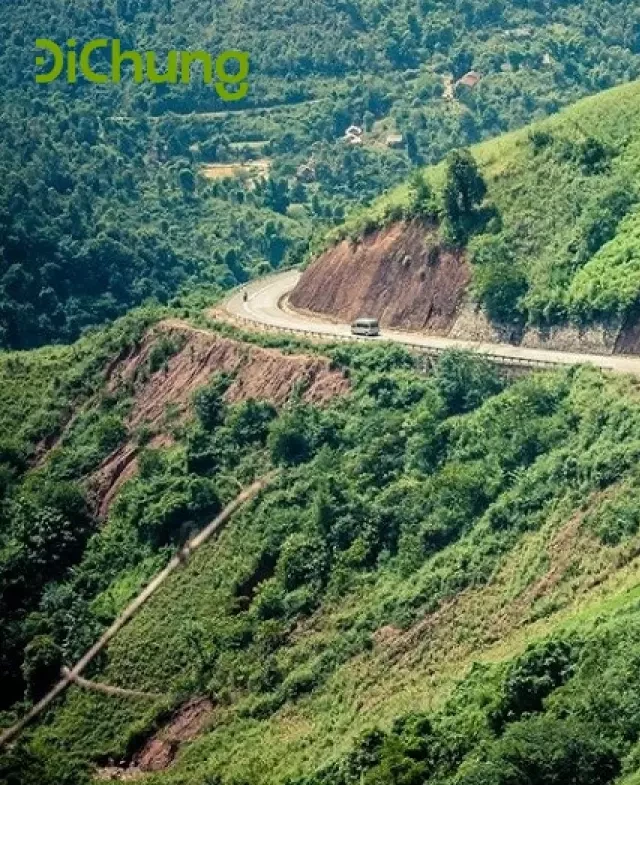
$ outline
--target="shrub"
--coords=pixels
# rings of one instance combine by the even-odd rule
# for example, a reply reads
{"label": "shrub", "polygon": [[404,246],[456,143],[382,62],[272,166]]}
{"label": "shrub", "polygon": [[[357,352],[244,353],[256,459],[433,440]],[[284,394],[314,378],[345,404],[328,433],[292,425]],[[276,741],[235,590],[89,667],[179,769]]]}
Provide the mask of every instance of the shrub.
{"label": "shrub", "polygon": [[148,362],[150,373],[154,373],[163,368],[170,358],[181,350],[184,344],[184,338],[181,336],[161,336],[152,347],[149,353]]}
{"label": "shrub", "polygon": [[486,744],[464,763],[455,780],[458,784],[495,785],[515,784],[522,785],[581,785],[610,783],[620,771],[620,762],[613,748],[599,737],[597,731],[574,721],[537,716],[509,726],[501,739]]}
{"label": "shrub", "polygon": [[330,565],[329,556],[325,542],[320,536],[295,533],[288,537],[284,543],[277,564],[276,571],[288,591],[307,584],[311,584],[317,587],[322,587],[326,581]]}
{"label": "shrub", "polygon": [[503,384],[496,369],[485,359],[480,358],[471,353],[451,349],[444,352],[439,358],[434,373],[436,386],[450,414],[462,414],[478,407],[482,402],[502,390]]}
{"label": "shrub", "polygon": [[324,442],[331,441],[333,431],[330,418],[323,418],[317,409],[309,406],[297,405],[295,408],[284,413],[277,420],[273,421],[269,432],[268,445],[273,462],[277,465],[292,466],[298,465],[308,461],[316,451]]}
{"label": "shrub", "polygon": [[294,700],[303,695],[312,691],[318,683],[318,674],[309,668],[303,667],[293,671],[282,683],[282,691],[285,697],[290,700]]}
{"label": "shrub", "polygon": [[250,399],[233,408],[228,419],[228,425],[231,439],[241,447],[254,443],[264,443],[268,435],[270,424],[278,414],[275,409],[269,402],[260,402]]}
{"label": "shrub", "polygon": [[562,640],[550,640],[543,645],[531,647],[509,667],[503,686],[502,696],[498,708],[491,714],[491,722],[496,730],[501,730],[506,723],[520,719],[524,714],[538,712],[542,710],[544,700],[550,693],[569,679],[574,672],[576,652],[571,644]]}
{"label": "shrub", "polygon": [[419,169],[414,172],[410,182],[409,199],[409,205],[408,212],[410,217],[415,217],[422,220],[433,221],[437,216],[438,208],[435,196],[432,189],[427,181],[423,171]]}
{"label": "shrub", "polygon": [[95,433],[97,445],[100,452],[105,455],[109,454],[118,448],[127,439],[127,430],[122,418],[116,415],[107,415],[100,418],[95,428]]}
{"label": "shrub", "polygon": [[617,545],[636,534],[640,526],[640,508],[636,503],[635,490],[624,492],[607,501],[595,511],[589,519],[589,525],[597,535],[603,544],[613,546]]}
{"label": "shrub", "polygon": [[199,421],[204,431],[213,431],[223,422],[225,411],[223,396],[231,383],[231,377],[227,374],[222,373],[217,375],[209,385],[198,390],[194,396],[194,408]]}
{"label": "shrub", "polygon": [[29,699],[36,701],[46,694],[53,684],[59,679],[62,660],[62,653],[59,647],[49,635],[38,635],[25,648],[22,670],[22,674],[26,685],[26,694]]}
{"label": "shrub", "polygon": [[528,289],[528,284],[525,276],[518,268],[517,264],[502,235],[484,235],[475,239],[471,245],[471,256],[473,267],[473,289],[475,298],[485,307],[492,320],[504,323],[520,323],[523,319],[522,300]]}

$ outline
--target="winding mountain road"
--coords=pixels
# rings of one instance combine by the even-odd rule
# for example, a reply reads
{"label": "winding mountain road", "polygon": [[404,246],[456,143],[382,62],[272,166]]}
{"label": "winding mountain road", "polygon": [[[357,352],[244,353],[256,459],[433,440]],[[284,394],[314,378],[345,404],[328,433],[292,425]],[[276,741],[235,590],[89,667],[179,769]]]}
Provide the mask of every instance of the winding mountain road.
{"label": "winding mountain road", "polygon": [[[219,307],[231,321],[243,325],[252,325],[274,331],[285,331],[295,334],[310,335],[320,335],[337,339],[353,339],[349,325],[332,321],[328,318],[296,312],[288,303],[288,295],[298,282],[302,272],[295,270],[290,270],[257,280],[246,286],[233,292]],[[384,329],[378,339],[359,338],[360,341],[385,340],[431,351],[440,351],[454,348],[474,351],[491,359],[516,365],[545,367],[581,364],[590,364],[603,369],[621,373],[640,375],[640,358],[634,356],[606,355],[526,348],[506,344],[477,342],[433,336],[421,333]]]}

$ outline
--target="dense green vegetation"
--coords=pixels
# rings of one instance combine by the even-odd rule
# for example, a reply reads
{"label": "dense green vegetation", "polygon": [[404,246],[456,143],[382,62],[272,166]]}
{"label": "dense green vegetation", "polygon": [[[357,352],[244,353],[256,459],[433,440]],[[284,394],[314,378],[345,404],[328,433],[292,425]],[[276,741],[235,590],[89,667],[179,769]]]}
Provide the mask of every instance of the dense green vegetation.
{"label": "dense green vegetation", "polygon": [[[0,150],[0,347],[17,348],[74,340],[83,329],[114,317],[149,298],[166,300],[183,281],[231,285],[270,268],[302,259],[314,224],[339,223],[352,206],[367,201],[405,176],[414,164],[436,162],[451,149],[522,125],[584,95],[638,76],[638,12],[635,3],[594,0],[581,4],[489,2],[485,3],[363,0],[345,3],[251,2],[208,3],[197,0],[95,0],[70,4],[57,0],[40,5],[17,0],[0,11],[3,134]],[[125,76],[122,85],[56,84],[35,86],[34,41],[43,36],[63,45],[72,36],[81,45],[96,37],[116,38],[137,50],[204,49],[214,55],[231,46],[251,54],[251,88],[246,100],[225,104],[210,85],[135,85]],[[230,176],[214,183],[202,177],[202,164],[246,161],[268,159],[271,176],[254,180]],[[602,289],[602,265],[594,259],[593,276],[577,284],[576,311],[586,302],[608,310],[608,295],[592,298],[592,291]],[[474,90],[459,89],[453,103],[442,98],[448,76],[457,79],[473,67],[484,76]],[[364,145],[348,146],[342,136],[352,122],[366,128]],[[624,249],[614,249],[601,263],[615,262],[625,282],[629,279]],[[404,137],[399,151],[386,146],[387,134],[398,131]],[[556,146],[538,158],[543,175]],[[542,312],[546,304],[532,299],[530,311]],[[620,202],[612,198],[612,218],[619,217]]]}
{"label": "dense green vegetation", "polygon": [[[538,326],[571,321],[583,324],[603,320],[617,322],[635,318],[640,304],[640,219],[640,86],[634,82],[584,100],[553,117],[525,129],[473,147],[471,151],[451,154],[441,163],[394,190],[354,216],[330,236],[334,240],[346,235],[357,236],[392,219],[420,217],[440,222],[443,240],[467,245],[474,270],[474,293],[496,322],[527,323]],[[450,200],[460,199],[460,158],[477,163],[483,187],[474,186],[477,176],[467,175],[462,184],[476,192],[476,207],[466,210]]]}
{"label": "dense green vegetation", "polygon": [[[99,395],[67,427],[63,441],[40,470],[9,470],[3,505],[2,582],[14,605],[3,614],[3,696],[6,707],[24,693],[27,704],[43,692],[63,662],[72,662],[158,568],[192,527],[200,525],[257,473],[277,466],[281,473],[266,493],[238,516],[220,538],[197,554],[117,637],[89,675],[107,683],[162,694],[162,700],[120,699],[73,689],[55,710],[0,759],[4,780],[66,782],[90,779],[93,766],[129,758],[166,715],[190,695],[210,695],[216,703],[215,727],[179,752],[176,762],[159,778],[173,781],[554,782],[612,782],[637,771],[637,613],[639,516],[633,498],[640,475],[638,390],[632,379],[610,379],[588,369],[534,375],[508,385],[485,363],[464,354],[447,353],[429,376],[416,371],[413,357],[395,347],[330,346],[326,351],[351,374],[353,393],[319,409],[294,399],[281,411],[253,400],[229,406],[220,398],[230,379],[221,374],[194,399],[194,420],[174,426],[174,447],[143,451],[139,475],[125,484],[103,527],[97,527],[83,502],[80,477],[120,440],[129,398],[100,392],[101,365],[150,319],[142,315],[79,344],[85,359],[71,361],[61,347],[55,379],[35,354],[17,358],[41,387],[69,388],[69,376],[83,374]],[[3,715],[6,724],[26,706],[19,701]]]}
{"label": "dense green vegetation", "polygon": [[[37,611],[47,586],[62,579],[81,556],[95,525],[79,480],[122,440],[117,410],[105,400],[101,409],[83,412],[83,407],[101,395],[105,371],[116,354],[137,342],[143,329],[159,312],[139,311],[97,336],[84,338],[72,347],[43,348],[30,354],[6,354],[0,360],[0,385],[3,401],[0,443],[0,565],[0,632],[1,636],[0,675],[3,687],[3,707],[9,706],[26,691],[21,669],[27,644],[39,636],[38,617],[29,622],[29,613]],[[76,417],[75,427],[85,436],[82,452],[62,452],[64,461],[56,462],[56,450],[50,455],[51,464],[37,465],[65,428]]]}
{"label": "dense green vegetation", "polygon": [[[319,345],[226,331],[282,350],[323,352],[351,378],[352,392],[319,407],[303,402],[304,382],[280,409],[263,400],[225,401],[232,375],[220,373],[194,395],[187,420],[168,405],[161,426],[170,446],[153,446],[158,423],[129,427],[135,392],[166,368],[180,341],[161,332],[129,381],[109,383],[116,359],[137,354],[149,326],[169,313],[223,330],[200,313],[227,287],[304,258],[317,226],[338,225],[333,237],[359,235],[396,218],[417,218],[438,226],[444,242],[467,248],[474,270],[474,292],[496,321],[519,325],[632,318],[640,306],[640,88],[632,82],[561,109],[582,96],[638,77],[640,20],[636,3],[593,0],[580,4],[355,0],[341,3],[174,0],[52,0],[46,5],[17,0],[0,11],[3,128],[0,150],[0,350],[0,368],[0,726],[10,725],[78,658],[189,537],[259,474],[278,472],[268,489],[172,576],[86,673],[87,677],[160,697],[113,697],[74,687],[0,759],[1,782],[77,783],[95,780],[96,768],[123,763],[190,697],[208,697],[215,708],[207,729],[181,748],[167,768],[140,781],[185,782],[596,784],[640,779],[640,510],[640,398],[637,381],[577,368],[510,380],[468,353],[449,352],[429,366],[397,346]],[[33,84],[33,41],[40,36],[64,43],[71,35],[81,43],[102,35],[139,50],[240,48],[252,54],[251,87],[246,101],[222,104],[210,86]],[[89,477],[125,441],[137,451],[138,466],[101,520],[92,501]],[[269,170],[209,180],[204,167],[240,162]],[[363,144],[349,145],[342,136],[353,122],[364,127]],[[482,77],[474,88],[449,86],[473,67]],[[403,135],[398,149],[385,141],[391,132]],[[410,181],[361,209],[404,178]]]}
{"label": "dense green vegetation", "polygon": [[0,162],[2,205],[0,224],[3,245],[0,317],[0,345],[10,348],[30,347],[53,341],[69,341],[95,322],[113,319],[129,307],[151,298],[165,301],[182,286],[204,281],[229,286],[278,265],[300,259],[308,238],[305,226],[270,209],[265,199],[268,185],[245,196],[238,190],[221,191],[197,178],[191,165],[181,158],[159,163],[149,153],[149,143],[136,120],[129,123],[109,121],[109,130],[103,128],[89,104],[61,101],[57,105],[38,102],[39,114],[33,119],[25,105],[8,108]]}

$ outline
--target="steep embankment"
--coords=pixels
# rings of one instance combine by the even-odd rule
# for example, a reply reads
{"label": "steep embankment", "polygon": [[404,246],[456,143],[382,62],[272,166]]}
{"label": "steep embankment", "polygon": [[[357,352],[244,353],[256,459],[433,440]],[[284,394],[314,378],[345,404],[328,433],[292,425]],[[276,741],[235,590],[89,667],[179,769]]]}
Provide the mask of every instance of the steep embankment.
{"label": "steep embankment", "polygon": [[76,345],[0,358],[0,398],[6,402],[0,437],[0,648],[1,718],[0,728],[9,727],[22,712],[24,696],[36,702],[58,681],[61,665],[71,666],[152,578],[156,578],[172,553],[196,530],[202,528],[247,485],[289,457],[305,458],[324,434],[314,424],[330,400],[351,387],[345,372],[314,352],[293,354],[254,345],[189,325],[185,320],[159,320],[160,310],[137,311],[110,327],[85,337]]}
{"label": "steep embankment", "polygon": [[361,242],[355,243],[345,240],[329,250],[306,270],[289,299],[293,308],[329,315],[348,322],[359,316],[373,316],[389,327],[445,333],[450,331],[472,274],[463,251],[444,249],[439,244],[437,232],[418,223],[401,222],[364,237]]}
{"label": "steep embankment", "polygon": [[132,351],[123,354],[111,367],[106,391],[113,395],[126,388],[131,400],[131,408],[126,421],[127,439],[102,462],[98,470],[90,479],[91,490],[99,515],[105,516],[113,499],[123,484],[138,471],[137,460],[140,444],[135,438],[143,429],[148,433],[147,446],[155,449],[172,444],[172,428],[190,414],[194,392],[206,385],[217,373],[229,374],[230,384],[224,395],[225,402],[235,403],[250,399],[269,401],[280,408],[295,390],[300,390],[302,400],[311,403],[322,403],[346,391],[350,385],[343,373],[331,367],[328,359],[305,355],[285,355],[277,350],[263,348],[223,337],[176,320],[167,320],[152,328]]}
{"label": "steep embankment", "polygon": [[103,695],[152,700],[163,698],[158,694],[153,694],[91,682],[81,677],[83,672],[108,644],[163,584],[169,576],[216,533],[226,525],[230,517],[246,502],[255,496],[270,482],[272,474],[258,480],[240,494],[217,517],[186,544],[178,555],[173,556],[163,571],[156,575],[135,599],[131,602],[111,625],[72,668],[62,667],[60,681],[15,724],[0,733],[0,747],[4,747],[13,741],[25,727],[42,713],[72,684],[85,687]]}
{"label": "steep embankment", "polygon": [[[349,320],[370,313],[387,326],[443,332],[457,339],[517,343],[528,347],[601,353],[638,353],[640,336],[637,326],[640,286],[640,83],[633,83],[596,95],[530,127],[474,147],[472,152],[488,190],[475,224],[462,241],[466,249],[450,250],[439,245],[438,229],[408,223],[415,215],[411,188],[405,184],[388,193],[332,235],[333,245],[306,270],[290,300],[293,307]],[[424,171],[440,209],[439,217],[443,222],[446,214],[440,201],[448,174],[445,163]]]}

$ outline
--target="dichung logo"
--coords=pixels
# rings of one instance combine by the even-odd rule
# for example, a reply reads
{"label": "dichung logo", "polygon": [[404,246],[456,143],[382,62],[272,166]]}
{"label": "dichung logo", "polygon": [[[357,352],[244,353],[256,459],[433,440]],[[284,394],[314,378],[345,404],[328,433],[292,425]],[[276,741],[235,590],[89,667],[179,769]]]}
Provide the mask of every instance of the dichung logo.
{"label": "dichung logo", "polygon": [[225,50],[215,57],[203,50],[187,51],[170,50],[167,54],[165,63],[161,68],[155,51],[122,50],[120,39],[99,38],[80,46],[75,39],[69,38],[64,48],[49,39],[36,39],[36,67],[41,70],[36,73],[36,82],[40,84],[50,84],[64,76],[69,84],[75,84],[82,79],[90,83],[102,85],[117,84],[123,80],[123,69],[129,69],[134,83],[171,84],[191,84],[195,66],[199,66],[204,84],[213,86],[221,99],[225,101],[239,101],[248,94],[249,54],[236,50]]}

